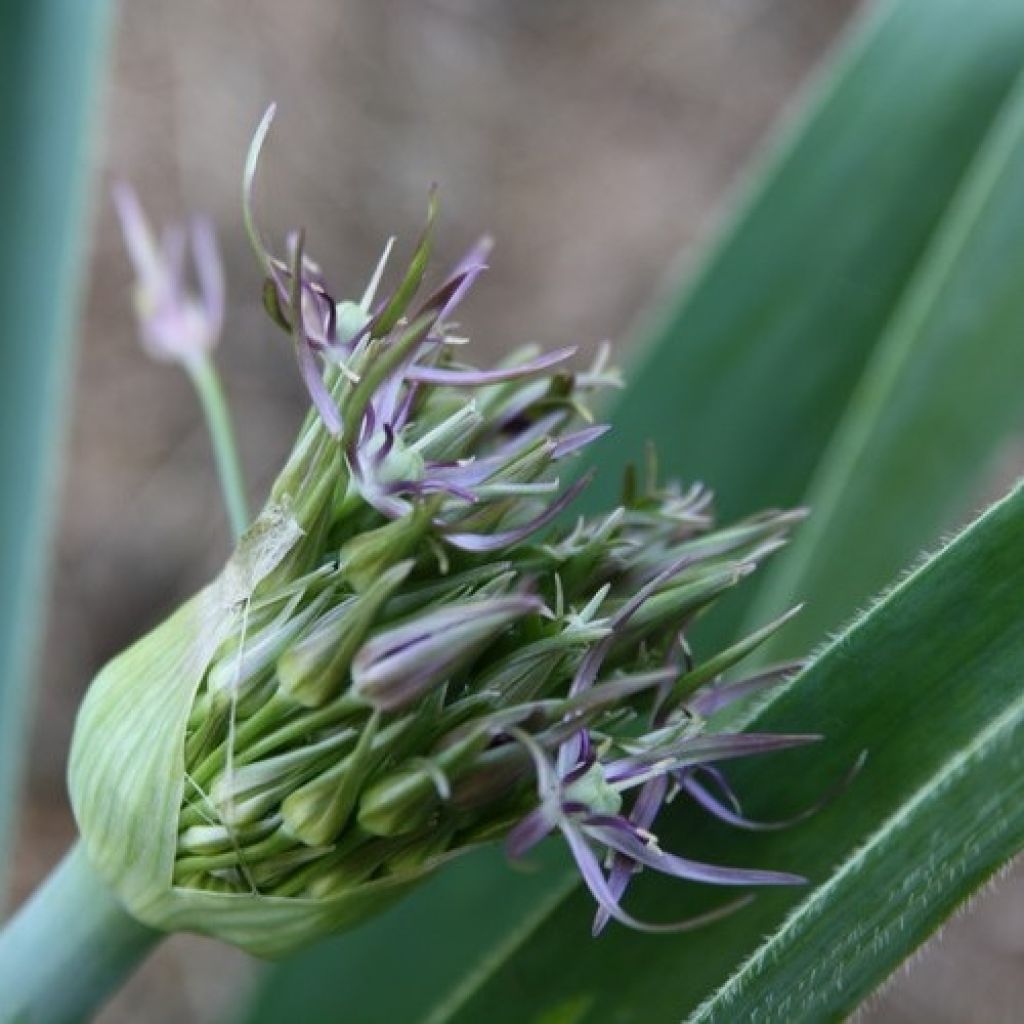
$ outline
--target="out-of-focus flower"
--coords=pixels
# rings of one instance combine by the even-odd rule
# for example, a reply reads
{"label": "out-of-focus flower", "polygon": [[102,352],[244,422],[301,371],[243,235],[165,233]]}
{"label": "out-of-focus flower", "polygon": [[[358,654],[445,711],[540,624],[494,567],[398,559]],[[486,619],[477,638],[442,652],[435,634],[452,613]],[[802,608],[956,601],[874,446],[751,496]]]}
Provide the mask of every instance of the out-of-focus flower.
{"label": "out-of-focus flower", "polygon": [[[134,298],[141,342],[148,354],[157,359],[191,365],[208,354],[220,338],[224,316],[224,274],[214,231],[208,219],[197,218],[188,226],[174,225],[165,229],[157,241],[133,189],[125,183],[117,183],[112,191],[126,246],[135,274]],[[187,263],[190,250],[198,292],[189,286]]]}
{"label": "out-of-focus flower", "polygon": [[155,927],[209,931],[259,954],[275,955],[372,914],[450,858],[482,842],[503,838],[516,858],[554,831],[563,835],[598,906],[595,931],[611,919],[651,930],[691,927],[737,908],[735,900],[709,915],[664,924],[639,922],[621,906],[628,882],[643,869],[726,887],[797,884],[792,873],[698,863],[660,849],[653,829],[667,801],[677,794],[737,828],[776,827],[744,818],[721,764],[812,742],[812,736],[721,733],[715,715],[723,706],[780,683],[799,667],[787,663],[726,684],[721,677],[784,623],[786,615],[725,650],[699,657],[687,641],[692,623],[782,544],[801,512],[771,511],[716,530],[708,490],[661,483],[653,460],[627,478],[621,505],[608,514],[549,530],[589,480],[564,481],[568,462],[604,433],[589,409],[597,392],[618,382],[603,350],[589,369],[571,370],[572,348],[545,355],[526,348],[483,371],[468,363],[451,315],[483,268],[489,243],[480,243],[422,299],[437,200],[406,272],[380,301],[381,262],[360,302],[338,302],[295,231],[276,258],[254,224],[251,181],[269,118],[261,125],[246,171],[246,220],[267,279],[263,297],[271,315],[290,335],[313,405],[264,509],[220,577],[157,630],[108,667],[90,689],[76,729],[70,774],[74,807],[89,855],[132,912]]}

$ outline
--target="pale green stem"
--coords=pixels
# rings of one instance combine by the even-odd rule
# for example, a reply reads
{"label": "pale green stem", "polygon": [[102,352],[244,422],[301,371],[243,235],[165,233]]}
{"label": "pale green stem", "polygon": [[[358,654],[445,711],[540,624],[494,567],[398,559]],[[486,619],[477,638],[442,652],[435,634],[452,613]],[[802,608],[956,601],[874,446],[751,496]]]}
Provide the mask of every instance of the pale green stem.
{"label": "pale green stem", "polygon": [[82,844],[76,844],[43,884],[0,932],[0,1014],[3,1020],[29,1024],[67,1024],[87,1020],[110,998],[164,935],[134,920],[120,905],[86,859]]}
{"label": "pale green stem", "polygon": [[211,440],[218,474],[233,534],[237,541],[249,524],[249,519],[244,478],[240,463],[229,409],[217,371],[210,359],[204,356],[186,365],[201,402]]}

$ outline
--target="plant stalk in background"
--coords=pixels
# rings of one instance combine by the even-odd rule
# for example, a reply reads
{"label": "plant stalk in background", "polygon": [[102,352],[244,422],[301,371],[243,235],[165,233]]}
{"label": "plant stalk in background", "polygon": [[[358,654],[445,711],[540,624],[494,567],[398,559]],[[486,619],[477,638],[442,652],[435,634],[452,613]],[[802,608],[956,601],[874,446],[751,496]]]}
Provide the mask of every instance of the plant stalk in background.
{"label": "plant stalk in background", "polygon": [[83,5],[69,0],[37,0],[31,3],[7,3],[0,6],[0,143],[8,157],[0,170],[0,308],[4,309],[0,345],[0,473],[6,482],[0,490],[0,909],[5,905],[23,770],[21,761],[30,748],[33,672],[45,586],[48,543],[54,516],[57,456],[64,425],[79,288],[90,138],[95,126],[94,107],[106,43],[109,5],[102,0]]}

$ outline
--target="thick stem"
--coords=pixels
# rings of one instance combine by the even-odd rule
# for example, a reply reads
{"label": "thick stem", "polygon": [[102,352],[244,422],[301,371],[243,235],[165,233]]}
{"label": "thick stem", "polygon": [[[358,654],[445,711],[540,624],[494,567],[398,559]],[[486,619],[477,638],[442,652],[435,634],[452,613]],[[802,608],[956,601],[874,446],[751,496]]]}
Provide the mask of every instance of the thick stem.
{"label": "thick stem", "polygon": [[163,936],[130,917],[91,867],[80,843],[75,845],[43,884],[0,932],[0,1019],[25,1024],[62,1024],[87,1020],[114,993]]}
{"label": "thick stem", "polygon": [[229,408],[216,370],[209,358],[204,357],[187,366],[201,402],[213,448],[216,466],[233,534],[236,541],[249,524],[249,518],[243,474],[238,454]]}

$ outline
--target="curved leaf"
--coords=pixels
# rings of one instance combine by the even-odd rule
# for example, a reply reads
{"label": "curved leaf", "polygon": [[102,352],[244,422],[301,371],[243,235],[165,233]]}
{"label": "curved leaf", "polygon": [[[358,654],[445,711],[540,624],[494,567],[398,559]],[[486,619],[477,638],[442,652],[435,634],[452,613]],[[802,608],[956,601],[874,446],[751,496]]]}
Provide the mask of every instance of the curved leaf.
{"label": "curved leaf", "polygon": [[1024,81],[1021,77],[957,196],[927,256],[885,332],[804,501],[813,511],[792,545],[769,570],[750,619],[756,625],[801,599],[807,610],[779,640],[770,641],[759,655],[769,660],[803,651],[852,614],[860,603],[939,536],[957,514],[962,517],[999,441],[1024,419],[1020,382],[1024,379],[1024,251],[1020,225],[1024,219]]}

